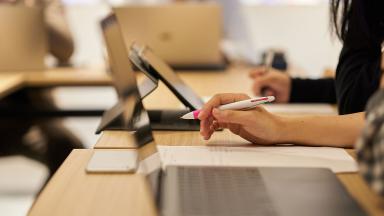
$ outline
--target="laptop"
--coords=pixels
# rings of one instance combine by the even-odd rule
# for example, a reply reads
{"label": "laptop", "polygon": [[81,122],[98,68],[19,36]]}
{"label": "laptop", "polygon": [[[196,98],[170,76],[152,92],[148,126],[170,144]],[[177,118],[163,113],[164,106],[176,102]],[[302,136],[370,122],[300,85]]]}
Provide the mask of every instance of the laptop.
{"label": "laptop", "polygon": [[220,44],[222,37],[222,19],[220,6],[216,4],[199,4],[189,3],[185,4],[179,3],[179,4],[127,6],[113,8],[122,27],[123,36],[126,41],[130,41],[137,40],[142,43],[147,44],[163,59],[175,69],[180,70],[221,70],[226,67],[226,63],[221,51]]}
{"label": "laptop", "polygon": [[[140,170],[147,176],[147,180],[152,190],[152,197],[157,206],[159,215],[166,216],[225,216],[234,215],[239,216],[268,215],[273,216],[278,215],[291,216],[309,215],[314,216],[335,215],[365,215],[365,213],[350,196],[334,174],[329,169],[319,168],[286,168],[256,167],[252,168],[234,167],[175,166],[163,167],[153,137],[148,116],[141,102],[135,80],[135,75],[132,68],[126,68],[129,64],[127,51],[118,46],[110,46],[109,51],[113,60],[112,70],[116,88],[125,110],[125,124],[133,124],[135,139],[137,143],[137,160],[141,161],[136,171]],[[106,32],[117,32],[119,28],[114,21],[114,16],[110,16],[105,23],[110,23],[106,27]],[[94,156],[99,153],[104,151],[95,151]],[[104,152],[113,152],[109,150]]]}
{"label": "laptop", "polygon": [[29,7],[16,5],[0,4],[0,63],[0,71],[9,71],[36,70],[40,70],[45,68],[44,61],[47,51],[46,35],[43,12],[41,8],[33,7]]}

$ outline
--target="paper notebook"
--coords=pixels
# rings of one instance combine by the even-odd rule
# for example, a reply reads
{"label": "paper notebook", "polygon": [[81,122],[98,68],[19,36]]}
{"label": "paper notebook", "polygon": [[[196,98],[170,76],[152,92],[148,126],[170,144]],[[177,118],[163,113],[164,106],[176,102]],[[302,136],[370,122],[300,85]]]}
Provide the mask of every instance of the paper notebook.
{"label": "paper notebook", "polygon": [[161,161],[163,166],[174,165],[216,166],[231,166],[254,167],[313,167],[330,168],[334,173],[351,172],[356,172],[358,169],[355,161],[345,150],[340,148],[322,147],[282,146],[284,147],[228,147],[194,146],[158,146]]}

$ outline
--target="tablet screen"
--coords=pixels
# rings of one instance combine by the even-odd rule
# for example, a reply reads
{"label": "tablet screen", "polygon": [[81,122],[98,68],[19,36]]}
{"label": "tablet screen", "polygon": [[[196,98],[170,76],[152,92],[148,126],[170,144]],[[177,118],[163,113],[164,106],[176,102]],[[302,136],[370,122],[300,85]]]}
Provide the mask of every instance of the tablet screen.
{"label": "tablet screen", "polygon": [[172,70],[170,66],[157,56],[148,48],[143,50],[143,51],[139,53],[140,58],[147,64],[149,72],[150,73],[165,83],[167,86],[178,98],[184,105],[193,110],[200,109],[204,103],[202,99],[187,85],[183,81],[176,73],[176,72]]}

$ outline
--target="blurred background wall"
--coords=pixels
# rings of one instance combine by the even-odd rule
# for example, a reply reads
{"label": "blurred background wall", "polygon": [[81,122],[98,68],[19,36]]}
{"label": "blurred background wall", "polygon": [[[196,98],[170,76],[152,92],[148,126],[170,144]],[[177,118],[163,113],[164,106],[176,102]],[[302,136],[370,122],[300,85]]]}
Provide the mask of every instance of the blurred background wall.
{"label": "blurred background wall", "polygon": [[[340,44],[336,37],[332,37],[329,29],[328,6],[327,2],[316,2],[309,4],[277,4],[262,4],[248,0],[243,3],[244,16],[257,52],[273,47],[282,48],[286,51],[289,61],[296,66],[302,68],[311,77],[320,77],[325,68],[335,68],[338,56],[340,49]],[[98,22],[109,10],[109,6],[104,3],[86,3],[82,4],[69,2],[67,11],[70,25],[76,41],[76,51],[73,57],[73,61],[76,65],[81,66],[92,65],[104,65],[103,50],[103,42],[100,33]],[[259,52],[254,55],[260,55]]]}

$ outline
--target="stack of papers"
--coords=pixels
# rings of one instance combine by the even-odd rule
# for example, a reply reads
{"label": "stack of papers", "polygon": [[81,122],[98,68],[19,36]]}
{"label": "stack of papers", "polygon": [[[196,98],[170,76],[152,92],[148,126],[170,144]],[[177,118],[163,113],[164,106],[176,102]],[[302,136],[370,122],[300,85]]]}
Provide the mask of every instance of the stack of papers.
{"label": "stack of papers", "polygon": [[259,167],[311,167],[330,168],[334,173],[349,172],[357,172],[357,165],[353,158],[343,149],[326,147],[312,147],[290,146],[249,147],[197,146],[158,146],[162,166],[177,165],[210,166]]}

